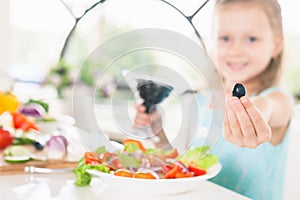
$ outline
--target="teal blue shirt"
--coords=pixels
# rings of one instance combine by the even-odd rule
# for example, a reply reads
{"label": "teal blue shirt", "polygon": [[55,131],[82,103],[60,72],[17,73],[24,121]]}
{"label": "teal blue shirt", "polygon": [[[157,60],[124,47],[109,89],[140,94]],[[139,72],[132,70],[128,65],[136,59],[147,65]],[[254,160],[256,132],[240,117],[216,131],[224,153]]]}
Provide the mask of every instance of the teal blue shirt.
{"label": "teal blue shirt", "polygon": [[[219,140],[213,148],[212,153],[218,156],[219,160],[222,165],[222,170],[218,175],[210,180],[215,183],[223,186],[229,189],[244,195],[253,199],[264,200],[278,200],[282,198],[287,157],[289,135],[288,132],[281,143],[275,146],[268,142],[260,145],[254,149],[239,147],[227,141],[221,136]],[[279,88],[269,88],[258,95],[266,95]]]}

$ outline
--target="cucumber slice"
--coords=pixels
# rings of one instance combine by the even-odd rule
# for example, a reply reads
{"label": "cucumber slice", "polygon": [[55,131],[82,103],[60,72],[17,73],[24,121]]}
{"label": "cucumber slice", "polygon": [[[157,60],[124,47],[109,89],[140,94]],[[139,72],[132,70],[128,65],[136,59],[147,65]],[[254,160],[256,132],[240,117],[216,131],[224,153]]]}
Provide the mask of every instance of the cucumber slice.
{"label": "cucumber slice", "polygon": [[46,156],[42,156],[38,155],[40,156],[33,154],[31,154],[30,157],[32,160],[46,161],[47,159],[47,157]]}
{"label": "cucumber slice", "polygon": [[4,159],[6,162],[13,163],[20,163],[29,161],[31,158],[28,154],[27,156],[25,155],[23,156],[5,156]]}
{"label": "cucumber slice", "polygon": [[31,152],[25,147],[16,145],[17,146],[13,145],[15,146],[11,146],[5,149],[4,154],[6,156],[10,156],[14,157],[25,156],[30,157]]}

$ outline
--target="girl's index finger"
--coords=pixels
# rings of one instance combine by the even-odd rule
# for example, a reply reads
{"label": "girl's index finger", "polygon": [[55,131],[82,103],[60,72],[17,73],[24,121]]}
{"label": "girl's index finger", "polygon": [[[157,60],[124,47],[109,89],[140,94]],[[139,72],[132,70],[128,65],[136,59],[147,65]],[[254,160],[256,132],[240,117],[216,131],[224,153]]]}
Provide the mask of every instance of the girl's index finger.
{"label": "girl's index finger", "polygon": [[232,100],[232,108],[235,112],[237,118],[239,122],[243,135],[247,138],[252,138],[256,137],[256,132],[254,127],[253,126],[252,121],[248,115],[247,111],[241,102],[237,97],[233,97]]}
{"label": "girl's index finger", "polygon": [[249,99],[249,98],[244,96],[240,99],[250,118],[256,131],[258,138],[259,141],[261,142],[265,142],[270,140],[271,138],[271,130],[270,128],[261,114],[255,107]]}
{"label": "girl's index finger", "polygon": [[136,105],[135,107],[138,112],[145,112],[146,111],[146,107],[143,105]]}

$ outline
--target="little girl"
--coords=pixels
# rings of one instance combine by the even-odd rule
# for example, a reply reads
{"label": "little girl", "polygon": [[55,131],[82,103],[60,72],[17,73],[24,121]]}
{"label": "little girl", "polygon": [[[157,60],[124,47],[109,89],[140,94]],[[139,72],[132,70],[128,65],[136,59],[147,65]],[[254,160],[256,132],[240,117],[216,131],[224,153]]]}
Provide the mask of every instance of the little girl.
{"label": "little girl", "polygon": [[[291,96],[278,87],[283,49],[283,32],[280,6],[276,0],[217,0],[214,9],[212,35],[212,48],[209,52],[212,60],[223,78],[226,95],[226,110],[223,131],[223,135],[214,148],[212,153],[217,155],[223,167],[221,172],[211,180],[216,183],[254,199],[281,199],[282,195],[288,144],[287,131],[292,114],[293,102]],[[135,122],[137,126],[144,126],[150,123],[149,116],[142,111],[146,109],[142,106],[138,106]],[[240,98],[232,97],[231,92],[235,83],[241,83],[247,88],[247,95]],[[156,124],[162,125],[155,120],[151,125]],[[160,137],[165,135],[159,132]],[[164,136],[162,141],[167,142]]]}

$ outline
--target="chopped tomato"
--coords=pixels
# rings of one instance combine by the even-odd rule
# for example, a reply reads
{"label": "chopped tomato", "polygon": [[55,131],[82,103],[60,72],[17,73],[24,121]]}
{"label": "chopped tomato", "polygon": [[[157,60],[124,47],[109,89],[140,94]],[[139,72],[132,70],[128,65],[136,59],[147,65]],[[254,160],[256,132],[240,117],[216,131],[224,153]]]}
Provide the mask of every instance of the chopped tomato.
{"label": "chopped tomato", "polygon": [[194,177],[195,175],[195,173],[191,171],[183,173],[185,174],[185,177]]}
{"label": "chopped tomato", "polygon": [[35,122],[27,118],[26,116],[19,112],[13,112],[12,114],[13,118],[14,128],[24,130],[22,131],[26,131],[24,132],[31,130],[29,129],[39,130],[39,129],[35,123]]}
{"label": "chopped tomato", "polygon": [[194,173],[192,172],[184,172],[180,171],[182,172],[178,172],[175,174],[175,178],[181,178],[194,177]]}
{"label": "chopped tomato", "polygon": [[0,129],[0,149],[3,149],[12,144],[14,138],[13,138],[12,134],[8,131],[1,128]]}
{"label": "chopped tomato", "polygon": [[197,167],[196,163],[194,161],[190,161],[188,167],[189,171],[194,172],[194,176],[200,176],[206,174],[206,170],[200,169],[202,168]]}
{"label": "chopped tomato", "polygon": [[119,169],[115,171],[114,174],[114,175],[118,176],[129,177],[133,177],[133,175],[129,170],[125,169]]}
{"label": "chopped tomato", "polygon": [[182,172],[178,172],[175,174],[175,178],[185,178],[186,177],[184,172],[180,171]]}
{"label": "chopped tomato", "polygon": [[165,159],[170,158],[174,159],[178,157],[178,155],[179,155],[177,150],[175,149],[170,149],[172,150],[167,151],[161,156],[163,160],[167,160]]}
{"label": "chopped tomato", "polygon": [[99,155],[97,153],[93,152],[87,152],[84,154],[85,164],[96,165],[101,164],[101,160],[100,162]]}
{"label": "chopped tomato", "polygon": [[164,178],[168,179],[171,178],[176,178],[176,173],[181,172],[182,172],[182,169],[177,165],[172,165],[172,167],[166,174],[165,172]]}
{"label": "chopped tomato", "polygon": [[149,173],[141,172],[137,172],[134,174],[134,178],[150,179],[156,179],[156,178],[153,174]]}
{"label": "chopped tomato", "polygon": [[126,139],[124,140],[123,141],[124,147],[124,151],[131,152],[135,152],[133,151],[139,150],[143,152],[146,150],[142,143],[140,141],[132,139]]}
{"label": "chopped tomato", "polygon": [[165,174],[170,171],[173,167],[170,165],[164,165],[161,170],[162,173]]}
{"label": "chopped tomato", "polygon": [[114,170],[122,168],[124,168],[124,166],[120,161],[119,157],[114,153],[106,152],[102,154],[101,155],[101,159],[100,159],[103,164],[104,162],[106,166],[110,168],[110,170]]}

